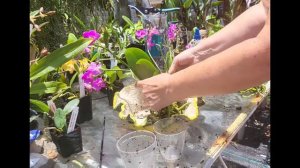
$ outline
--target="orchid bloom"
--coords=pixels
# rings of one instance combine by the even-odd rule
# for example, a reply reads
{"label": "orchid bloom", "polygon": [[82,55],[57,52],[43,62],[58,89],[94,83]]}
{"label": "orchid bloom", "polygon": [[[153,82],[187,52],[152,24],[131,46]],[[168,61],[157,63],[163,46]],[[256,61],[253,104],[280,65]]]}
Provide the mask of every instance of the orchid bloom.
{"label": "orchid bloom", "polygon": [[135,34],[137,38],[137,39],[141,39],[145,37],[147,34],[148,33],[146,29],[139,29],[141,30],[137,30]]}
{"label": "orchid bloom", "polygon": [[152,47],[156,45],[153,43],[152,42],[152,36],[154,35],[158,35],[159,33],[159,32],[155,26],[154,28],[150,29],[149,32],[147,39],[147,48],[151,48]]}
{"label": "orchid bloom", "polygon": [[63,63],[62,68],[64,71],[69,71],[72,75],[75,70],[74,64],[76,64],[76,60],[72,59],[70,60],[64,64]]}
{"label": "orchid bloom", "polygon": [[94,42],[100,38],[100,34],[95,31],[97,30],[92,30],[84,32],[83,33],[83,37],[86,38],[92,38],[93,40],[90,44],[90,45],[94,44]]}
{"label": "orchid bloom", "polygon": [[89,59],[85,58],[82,58],[84,59],[78,60],[80,65],[79,67],[79,71],[82,72],[86,70],[89,66],[90,64],[89,63]]}
{"label": "orchid bloom", "polygon": [[84,84],[85,88],[90,92],[95,91],[100,91],[101,89],[106,87],[106,85],[104,81],[101,77],[97,77],[103,72],[100,70],[101,66],[100,64],[95,64],[97,63],[92,62],[89,66],[85,73],[84,73],[82,77]]}
{"label": "orchid bloom", "polygon": [[176,38],[176,24],[171,24],[167,32],[168,39],[171,41],[174,41]]}

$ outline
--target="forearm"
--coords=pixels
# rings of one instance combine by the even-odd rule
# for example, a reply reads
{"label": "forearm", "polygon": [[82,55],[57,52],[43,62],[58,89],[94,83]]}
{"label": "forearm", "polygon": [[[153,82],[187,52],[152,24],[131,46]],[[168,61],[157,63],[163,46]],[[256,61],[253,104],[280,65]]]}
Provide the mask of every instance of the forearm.
{"label": "forearm", "polygon": [[258,85],[270,79],[270,67],[269,38],[264,38],[266,39],[256,37],[249,39],[226,50],[216,55],[176,73],[172,74],[170,78],[170,92],[176,100],[181,100],[188,97],[195,96],[204,96],[216,94],[223,94],[237,91],[243,89]]}
{"label": "forearm", "polygon": [[204,39],[195,47],[191,49],[196,56],[200,53],[207,50],[211,49],[212,54],[208,54],[208,57],[212,55],[216,54],[236,44],[248,39],[256,37],[263,27],[265,23],[266,15],[262,2],[256,5],[250,8],[243,13],[229,24],[222,29],[218,32],[206,39]]}

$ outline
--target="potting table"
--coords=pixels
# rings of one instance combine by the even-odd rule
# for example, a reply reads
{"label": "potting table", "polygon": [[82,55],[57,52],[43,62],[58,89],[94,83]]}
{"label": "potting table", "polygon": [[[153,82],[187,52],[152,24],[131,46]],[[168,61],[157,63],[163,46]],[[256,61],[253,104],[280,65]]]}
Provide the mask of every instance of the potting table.
{"label": "potting table", "polygon": [[[205,104],[200,107],[200,116],[194,121],[190,123],[186,136],[186,141],[182,159],[182,167],[205,167],[203,168],[211,167],[218,157],[222,163],[224,163],[220,155],[234,137],[244,125],[249,118],[264,99],[270,90],[270,82],[266,82],[266,92],[262,95],[258,97],[254,96],[250,97],[243,97],[238,93],[216,96],[204,97]],[[88,167],[117,168],[124,167],[124,164],[118,153],[116,146],[116,143],[119,138],[125,134],[135,130],[127,122],[119,119],[118,112],[114,111],[110,105],[109,107],[107,97],[102,97],[98,95],[98,98],[93,96],[93,120],[81,124],[83,145],[83,151],[67,159],[70,161],[75,160]],[[158,151],[156,167],[167,167]]]}
{"label": "potting table", "polygon": [[[258,97],[254,96],[247,98],[242,96],[238,93],[217,96],[205,97],[205,105],[200,107],[200,115],[198,119],[190,124],[186,138],[186,142],[183,157],[183,167],[210,167],[218,157],[222,161],[222,157],[219,157],[222,152],[237,133],[243,126],[259,105],[270,91],[270,81],[266,85],[266,93]],[[123,162],[118,153],[116,146],[117,140],[123,135],[134,130],[128,126],[126,122],[122,121],[118,118],[117,113],[110,108],[105,109],[98,103],[100,109],[98,111],[103,113],[105,117],[105,126],[104,133],[101,166],[110,168],[123,167]],[[157,153],[157,167],[166,167],[158,151]]]}

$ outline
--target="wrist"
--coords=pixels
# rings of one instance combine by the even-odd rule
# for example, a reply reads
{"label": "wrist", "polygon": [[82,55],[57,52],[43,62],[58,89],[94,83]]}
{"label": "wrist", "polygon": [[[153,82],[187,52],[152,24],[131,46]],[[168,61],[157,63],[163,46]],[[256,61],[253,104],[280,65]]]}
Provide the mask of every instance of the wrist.
{"label": "wrist", "polygon": [[173,74],[167,74],[169,75],[168,78],[167,95],[166,93],[167,97],[168,98],[173,102],[180,100],[179,94],[180,95],[178,87],[178,82],[176,82],[175,77]]}
{"label": "wrist", "polygon": [[211,56],[215,55],[217,53],[215,49],[211,48],[207,48],[209,49],[201,50],[197,50],[193,52],[194,62],[197,63],[202,61],[210,57]]}

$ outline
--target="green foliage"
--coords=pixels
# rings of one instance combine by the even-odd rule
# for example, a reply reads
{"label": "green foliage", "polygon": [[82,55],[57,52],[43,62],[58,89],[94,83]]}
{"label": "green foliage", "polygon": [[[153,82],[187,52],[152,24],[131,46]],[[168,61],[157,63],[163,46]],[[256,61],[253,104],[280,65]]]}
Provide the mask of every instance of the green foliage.
{"label": "green foliage", "polygon": [[56,69],[71,59],[79,54],[89,45],[92,40],[90,39],[80,39],[75,42],[69,44],[63,47],[56,50],[47,56],[42,58],[43,59],[38,60],[38,62],[30,67],[30,80],[32,80],[42,76]]}
{"label": "green foliage", "polygon": [[65,105],[64,109],[58,108],[57,109],[54,113],[54,123],[57,129],[59,130],[63,130],[63,128],[66,128],[67,124],[66,116],[71,112],[72,112],[73,109],[78,106],[79,102],[79,99],[73,99],[73,100],[69,102]]}
{"label": "green foliage", "polygon": [[[56,11],[55,15],[49,18],[43,18],[37,23],[47,21],[50,23],[45,27],[44,31],[38,33],[35,37],[38,48],[42,48],[45,47],[49,49],[49,51],[55,50],[57,48],[67,40],[68,33],[72,33],[77,36],[81,36],[82,32],[91,29],[96,29],[102,25],[104,25],[113,19],[113,8],[110,2],[106,0],[96,0],[98,1],[90,0],[56,0],[52,1],[42,0],[30,0],[30,10],[33,11],[32,14],[36,13],[36,9],[39,9],[40,7],[44,7],[45,11]],[[83,24],[86,27],[82,27]]]}
{"label": "green foliage", "polygon": [[180,7],[181,9],[178,14],[177,18],[181,24],[182,23],[189,31],[196,27],[200,28],[207,29],[207,22],[206,18],[211,15],[215,16],[214,11],[218,9],[216,8],[221,5],[223,1],[218,1],[212,2],[212,0],[186,0],[183,2],[180,0],[166,0],[165,6],[163,7],[167,8]]}
{"label": "green foliage", "polygon": [[263,83],[262,85],[250,88],[240,91],[239,91],[242,96],[247,97],[251,97],[249,96],[264,94],[266,90],[266,87]]}
{"label": "green foliage", "polygon": [[56,92],[65,90],[69,88],[67,85],[67,84],[61,82],[52,81],[48,82],[44,82],[31,84],[33,85],[30,88],[30,94],[43,94],[56,93]]}
{"label": "green foliage", "polygon": [[32,99],[30,99],[31,107],[33,110],[44,113],[48,113],[49,112],[49,108],[48,105],[47,105],[41,101]]}
{"label": "green foliage", "polygon": [[132,47],[133,48],[130,48],[126,49],[125,53],[125,57],[127,61],[129,67],[136,77],[141,80],[145,79],[160,73],[159,69],[154,63],[151,59],[149,55],[141,49]]}

